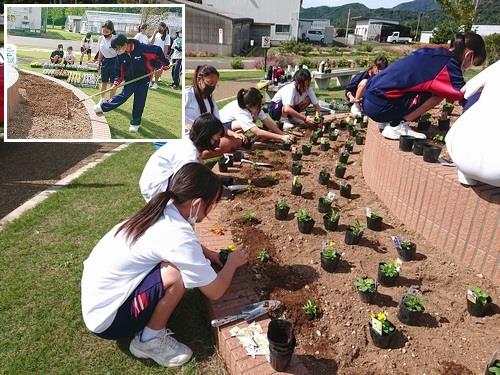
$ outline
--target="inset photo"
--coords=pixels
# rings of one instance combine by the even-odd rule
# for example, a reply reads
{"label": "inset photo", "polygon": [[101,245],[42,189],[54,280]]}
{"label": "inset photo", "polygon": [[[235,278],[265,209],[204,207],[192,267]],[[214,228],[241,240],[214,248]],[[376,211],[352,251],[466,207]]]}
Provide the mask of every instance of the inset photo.
{"label": "inset photo", "polygon": [[138,6],[120,5],[93,7],[78,5],[32,5],[28,6],[6,5],[5,46],[2,57],[5,61],[6,110],[5,141],[56,140],[75,140],[79,141],[177,139],[182,138],[183,128],[182,101],[183,27],[184,5],[155,4]]}

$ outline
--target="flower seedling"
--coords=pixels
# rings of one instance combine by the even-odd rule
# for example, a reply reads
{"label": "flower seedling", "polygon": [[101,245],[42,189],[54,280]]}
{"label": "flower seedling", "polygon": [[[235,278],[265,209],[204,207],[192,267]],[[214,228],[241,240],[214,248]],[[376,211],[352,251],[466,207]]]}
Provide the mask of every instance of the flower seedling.
{"label": "flower seedling", "polygon": [[409,311],[416,312],[422,312],[425,310],[425,306],[424,302],[422,298],[415,294],[408,294],[404,296],[403,302],[404,304]]}
{"label": "flower seedling", "polygon": [[380,265],[380,270],[384,276],[392,278],[397,276],[399,275],[400,267],[397,260],[393,262],[385,262]]}
{"label": "flower seedling", "polygon": [[431,115],[430,113],[426,113],[424,114],[420,117],[419,121],[426,122],[430,120],[431,119]]}
{"label": "flower seedling", "polygon": [[323,116],[319,114],[315,116],[314,121],[315,125],[319,126],[323,121]]}
{"label": "flower seedling", "polygon": [[289,208],[289,206],[285,200],[284,199],[280,199],[276,204],[276,207],[280,210],[284,210],[288,208]]}
{"label": "flower seedling", "polygon": [[259,149],[255,149],[254,153],[255,157],[259,158],[263,156],[263,151]]}
{"label": "flower seedling", "polygon": [[325,137],[322,137],[321,140],[320,144],[321,143],[323,145],[330,145],[330,141]]}
{"label": "flower seedling", "polygon": [[271,174],[266,176],[265,178],[268,183],[272,185],[274,185],[278,182],[278,178],[276,174],[274,173]]}
{"label": "flower seedling", "polygon": [[411,240],[405,240],[401,241],[401,249],[404,251],[410,251],[412,249],[413,243]]}
{"label": "flower seedling", "polygon": [[322,251],[324,258],[328,260],[329,261],[334,261],[338,256],[337,252],[335,251],[336,245],[334,241],[324,241],[323,244]]}
{"label": "flower seedling", "polygon": [[243,215],[244,220],[248,222],[253,222],[257,221],[257,217],[255,213],[250,211],[246,211]]}
{"label": "flower seedling", "polygon": [[354,224],[350,227],[351,231],[355,236],[359,236],[363,232],[365,228],[363,224],[358,220],[360,219],[356,219]]}
{"label": "flower seedling", "polygon": [[303,209],[299,209],[295,216],[299,222],[306,222],[312,220],[312,219],[307,210]]}
{"label": "flower seedling", "polygon": [[256,171],[260,170],[259,166],[255,163],[256,164],[252,164],[252,170]]}
{"label": "flower seedling", "polygon": [[294,185],[297,189],[298,188],[302,187],[302,184],[299,178],[297,177],[299,176],[295,176],[293,180],[293,187]]}
{"label": "flower seedling", "polygon": [[319,310],[315,302],[311,300],[307,300],[303,307],[302,307],[306,315],[310,317],[311,318],[315,318],[318,316],[319,312]]}
{"label": "flower seedling", "polygon": [[474,287],[470,289],[475,295],[476,297],[476,301],[470,301],[477,304],[479,304],[485,306],[488,302],[489,304],[490,297],[487,291],[481,289],[477,287]]}
{"label": "flower seedling", "polygon": [[358,291],[362,293],[374,293],[376,290],[376,284],[374,279],[372,278],[366,277],[368,278],[357,277],[354,284]]}
{"label": "flower seedling", "polygon": [[329,178],[330,176],[330,174],[326,168],[323,168],[320,172],[320,177],[325,178]]}
{"label": "flower seedling", "polygon": [[307,142],[303,145],[306,146],[308,148],[312,148],[313,144],[312,142]]}
{"label": "flower seedling", "polygon": [[339,169],[346,169],[347,165],[345,163],[339,162],[336,164],[336,168]]}
{"label": "flower seedling", "polygon": [[373,220],[382,219],[383,217],[383,215],[382,214],[375,211],[371,211],[367,214],[367,218],[368,217]]}
{"label": "flower seedling", "polygon": [[254,186],[251,179],[248,179],[247,182],[247,190],[250,194],[254,189]]}
{"label": "flower seedling", "polygon": [[333,200],[333,197],[329,194],[327,194],[327,195],[321,198],[323,204],[328,206],[332,204]]}
{"label": "flower seedling", "polygon": [[335,222],[339,220],[340,216],[340,210],[336,209],[332,209],[330,213],[329,212],[328,220],[332,222]]}
{"label": "flower seedling", "polygon": [[488,371],[492,374],[496,375],[500,375],[500,360],[496,360],[493,364],[492,366],[488,367]]}
{"label": "flower seedling", "polygon": [[315,130],[312,134],[317,138],[320,138],[322,135],[322,130],[320,129]]}
{"label": "flower seedling", "polygon": [[380,335],[388,335],[392,334],[395,330],[395,326],[387,319],[388,314],[384,311],[385,312],[374,313],[370,313],[371,322],[370,322],[373,329],[375,331]]}
{"label": "flower seedling", "polygon": [[266,249],[262,249],[259,253],[257,257],[257,258],[260,262],[265,263],[269,261],[270,259],[270,255]]}
{"label": "flower seedling", "polygon": [[444,138],[445,138],[444,134],[440,133],[436,134],[433,138],[434,141],[440,143],[444,143]]}
{"label": "flower seedling", "polygon": [[232,244],[230,245],[229,245],[224,248],[220,249],[219,256],[219,258],[224,265],[227,260],[229,255],[229,254],[235,250],[236,250],[236,245]]}

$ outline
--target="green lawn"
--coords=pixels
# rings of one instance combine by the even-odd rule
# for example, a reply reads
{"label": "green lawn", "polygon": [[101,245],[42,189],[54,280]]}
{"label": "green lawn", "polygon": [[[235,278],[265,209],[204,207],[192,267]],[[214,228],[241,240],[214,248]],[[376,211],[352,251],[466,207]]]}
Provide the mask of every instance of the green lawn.
{"label": "green lawn", "polygon": [[[129,98],[127,102],[117,109],[106,113],[105,116],[111,131],[112,138],[117,139],[169,139],[180,138],[182,135],[182,101],[181,90],[173,90],[167,86],[171,81],[171,71],[163,72],[159,90],[149,90],[148,97],[144,111],[141,125],[139,129],[139,133],[129,133],[128,130],[132,112],[133,98]],[[46,62],[48,54],[42,51],[35,51],[26,47],[19,47],[18,52],[19,64],[20,68],[30,70],[41,73],[43,69],[37,68],[32,68],[29,66],[30,62],[35,61]],[[98,92],[98,89],[82,88],[85,93],[90,95]],[[98,96],[93,98],[96,103],[99,99]]]}
{"label": "green lawn", "polygon": [[152,143],[136,143],[106,160],[7,226],[0,233],[0,246],[2,253],[0,260],[0,324],[2,328],[0,335],[0,362],[1,372],[7,374],[172,374],[209,374],[214,367],[214,344],[205,303],[197,290],[188,292],[171,320],[169,327],[176,333],[175,337],[193,348],[196,359],[180,371],[163,369],[149,361],[137,360],[128,353],[128,344],[99,339],[87,330],[81,317],[80,296],[80,282],[83,262],[101,237],[113,226],[140,208],[144,203],[138,188],[138,180],[144,166],[153,149]]}
{"label": "green lawn", "polygon": [[[264,72],[259,70],[249,71],[245,71],[236,70],[228,72],[220,72],[219,81],[232,81],[246,79],[263,79],[264,76]],[[187,87],[192,84],[193,73],[187,73],[185,77],[185,83]]]}
{"label": "green lawn", "polygon": [[30,37],[34,37],[48,39],[69,40],[78,41],[82,40],[84,35],[78,33],[74,33],[64,30],[59,27],[52,28],[48,25],[46,33],[36,33],[19,31],[13,30],[9,30],[9,35],[21,36]]}

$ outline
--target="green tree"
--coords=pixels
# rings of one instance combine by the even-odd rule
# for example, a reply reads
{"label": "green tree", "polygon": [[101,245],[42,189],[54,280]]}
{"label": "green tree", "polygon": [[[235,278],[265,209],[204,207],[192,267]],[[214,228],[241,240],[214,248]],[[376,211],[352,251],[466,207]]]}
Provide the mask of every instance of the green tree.
{"label": "green tree", "polygon": [[451,39],[455,33],[459,32],[460,28],[459,24],[453,20],[449,20],[441,23],[438,27],[434,29],[432,36],[432,42],[439,44],[447,43]]}
{"label": "green tree", "polygon": [[464,31],[471,31],[474,23],[476,19],[476,5],[478,0],[435,0],[439,3],[444,14],[451,16],[458,25],[462,26]]}
{"label": "green tree", "polygon": [[500,58],[500,34],[498,33],[494,33],[484,38],[486,47],[487,55],[487,59],[488,65],[492,64],[499,60]]}

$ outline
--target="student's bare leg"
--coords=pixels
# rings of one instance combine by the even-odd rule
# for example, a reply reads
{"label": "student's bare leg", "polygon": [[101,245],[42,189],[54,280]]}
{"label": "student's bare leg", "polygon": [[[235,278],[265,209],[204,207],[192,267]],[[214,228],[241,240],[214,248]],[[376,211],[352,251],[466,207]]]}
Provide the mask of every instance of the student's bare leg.
{"label": "student's bare leg", "polygon": [[414,121],[429,110],[433,108],[441,102],[444,98],[436,96],[433,96],[427,100],[419,107],[416,110],[405,116],[403,118],[406,122]]}

